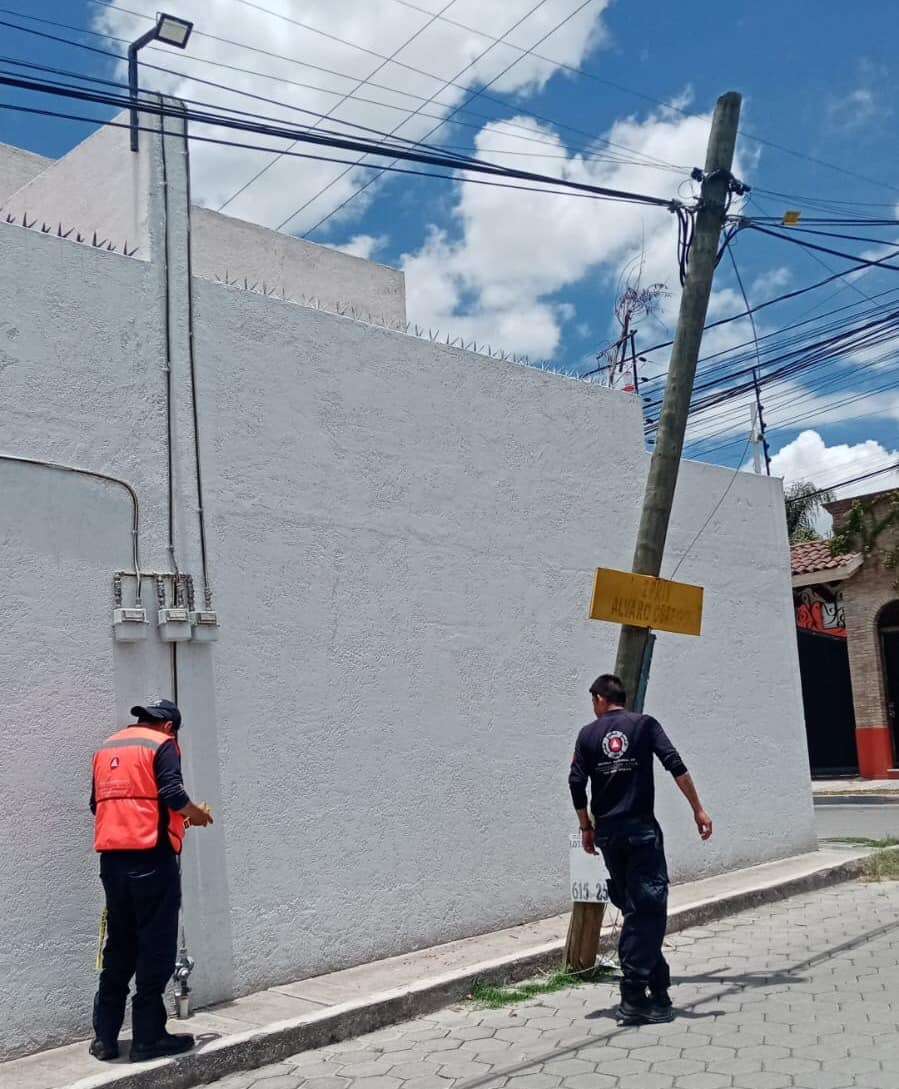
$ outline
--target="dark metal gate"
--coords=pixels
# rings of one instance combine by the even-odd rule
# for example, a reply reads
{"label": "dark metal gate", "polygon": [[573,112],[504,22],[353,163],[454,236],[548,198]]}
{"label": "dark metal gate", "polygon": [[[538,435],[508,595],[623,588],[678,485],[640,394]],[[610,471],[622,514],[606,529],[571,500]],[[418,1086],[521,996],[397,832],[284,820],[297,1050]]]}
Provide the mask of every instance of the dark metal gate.
{"label": "dark metal gate", "polygon": [[889,723],[895,752],[899,752],[899,599],[887,605],[881,612],[878,619],[878,628],[880,636],[883,676]]}
{"label": "dark metal gate", "polygon": [[803,701],[810,767],[813,775],[844,774],[858,772],[858,760],[855,739],[855,724],[847,643],[846,639],[797,629]]}

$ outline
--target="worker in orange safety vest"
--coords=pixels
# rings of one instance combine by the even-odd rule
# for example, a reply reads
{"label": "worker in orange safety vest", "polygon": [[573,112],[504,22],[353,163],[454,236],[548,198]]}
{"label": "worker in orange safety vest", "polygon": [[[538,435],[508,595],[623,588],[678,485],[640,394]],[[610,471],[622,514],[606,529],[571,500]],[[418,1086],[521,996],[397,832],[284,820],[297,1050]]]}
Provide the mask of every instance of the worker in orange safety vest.
{"label": "worker in orange safety vest", "polygon": [[145,706],[134,706],[131,711],[139,721],[108,738],[94,756],[91,809],[95,816],[94,849],[100,853],[100,874],[106,897],[107,929],[99,986],[93,1005],[94,1038],[90,1046],[91,1055],[106,1062],[119,1056],[118,1036],[123,1024],[131,977],[135,977],[135,992],[132,1002],[132,1062],[184,1053],[195,1045],[190,1034],[174,1035],[166,1032],[167,1015],[163,995],[175,966],[181,894],[179,860],[186,823],[201,827],[213,823],[208,808],[195,805],[184,790],[178,734],[182,721],[178,707],[167,699]]}

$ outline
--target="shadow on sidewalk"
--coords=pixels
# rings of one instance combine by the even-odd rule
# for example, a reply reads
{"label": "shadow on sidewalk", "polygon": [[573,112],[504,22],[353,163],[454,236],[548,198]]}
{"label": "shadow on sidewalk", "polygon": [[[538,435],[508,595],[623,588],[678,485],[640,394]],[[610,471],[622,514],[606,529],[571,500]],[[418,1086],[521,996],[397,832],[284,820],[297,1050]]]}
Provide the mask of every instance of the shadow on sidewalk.
{"label": "shadow on sidewalk", "polygon": [[[712,1010],[701,1012],[689,1009],[682,1009],[675,1006],[674,1011],[676,1020],[700,1020],[725,1014],[725,1010]],[[585,1015],[584,1020],[596,1020],[604,1018],[617,1019],[618,1006],[614,1006],[604,1009],[595,1010]]]}

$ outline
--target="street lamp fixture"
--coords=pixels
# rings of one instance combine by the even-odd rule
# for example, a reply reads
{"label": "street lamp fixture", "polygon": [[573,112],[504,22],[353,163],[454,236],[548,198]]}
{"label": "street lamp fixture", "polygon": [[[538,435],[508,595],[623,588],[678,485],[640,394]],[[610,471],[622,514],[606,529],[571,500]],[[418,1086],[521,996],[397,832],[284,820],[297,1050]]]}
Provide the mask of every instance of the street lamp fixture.
{"label": "street lamp fixture", "polygon": [[165,13],[158,13],[155,26],[130,45],[128,51],[129,94],[131,102],[130,117],[130,147],[133,152],[138,151],[139,122],[138,113],[138,51],[154,40],[177,48],[185,49],[193,29],[193,22]]}

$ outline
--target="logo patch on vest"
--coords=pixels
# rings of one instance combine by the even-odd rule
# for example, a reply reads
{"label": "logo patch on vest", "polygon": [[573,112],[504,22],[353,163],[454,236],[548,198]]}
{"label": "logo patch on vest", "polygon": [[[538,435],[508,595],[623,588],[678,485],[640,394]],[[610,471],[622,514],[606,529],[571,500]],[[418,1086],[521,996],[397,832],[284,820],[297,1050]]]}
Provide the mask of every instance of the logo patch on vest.
{"label": "logo patch on vest", "polygon": [[602,745],[603,751],[608,758],[615,760],[619,759],[627,750],[629,744],[627,736],[623,733],[619,731],[612,731],[603,738]]}
{"label": "logo patch on vest", "polygon": [[115,755],[110,762],[110,769],[114,769],[118,768],[120,763],[119,758]]}

